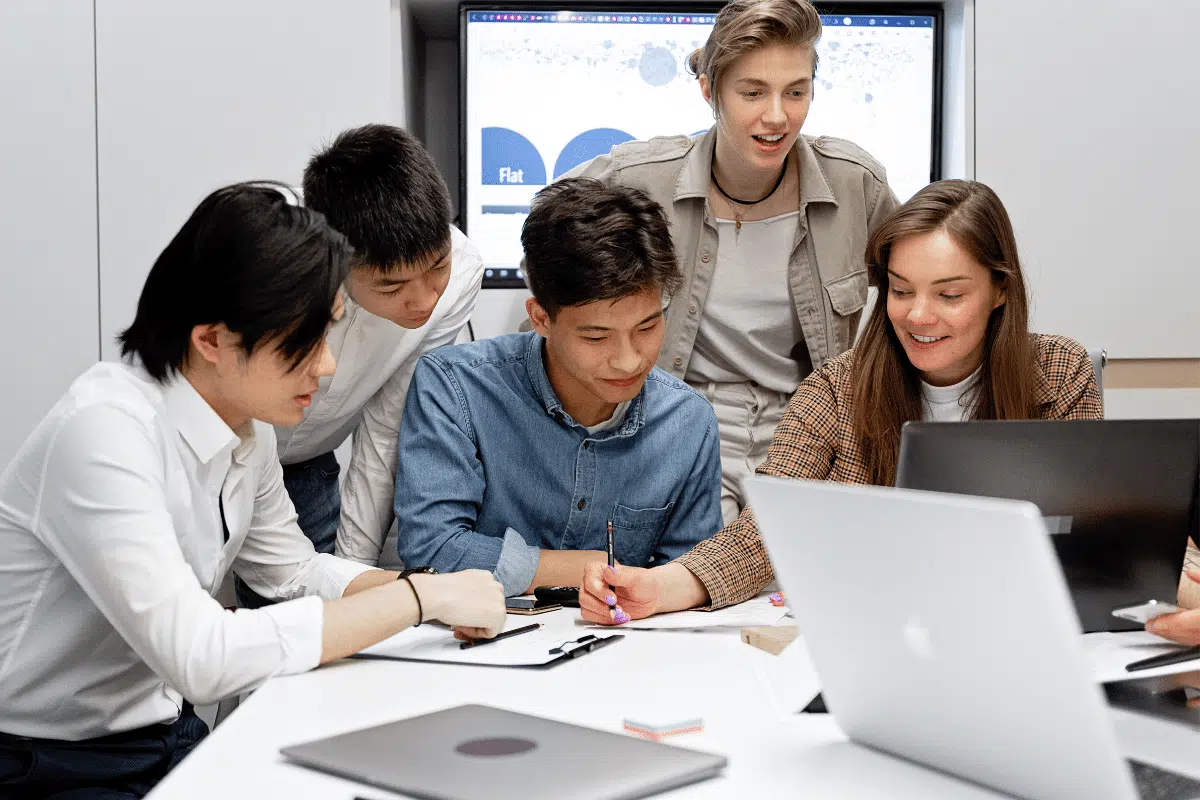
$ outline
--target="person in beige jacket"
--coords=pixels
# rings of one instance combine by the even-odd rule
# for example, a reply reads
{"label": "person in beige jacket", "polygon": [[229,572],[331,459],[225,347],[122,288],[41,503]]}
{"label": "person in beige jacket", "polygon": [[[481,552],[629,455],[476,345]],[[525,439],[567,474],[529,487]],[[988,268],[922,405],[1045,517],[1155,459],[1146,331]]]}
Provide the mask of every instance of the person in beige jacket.
{"label": "person in beige jacket", "polygon": [[726,523],[738,517],[743,504],[739,480],[762,462],[792,392],[808,374],[851,346],[867,296],[867,276],[863,258],[869,230],[898,206],[881,165],[860,147],[838,138],[801,134],[811,103],[821,25],[819,14],[807,0],[735,0],[723,8],[704,47],[692,54],[689,64],[717,121],[709,131],[693,137],[673,136],[622,144],[567,174],[640,189],[666,210],[685,283],[666,308],[666,338],[658,366],[700,390],[715,407],[720,427],[722,470],[722,513]]}

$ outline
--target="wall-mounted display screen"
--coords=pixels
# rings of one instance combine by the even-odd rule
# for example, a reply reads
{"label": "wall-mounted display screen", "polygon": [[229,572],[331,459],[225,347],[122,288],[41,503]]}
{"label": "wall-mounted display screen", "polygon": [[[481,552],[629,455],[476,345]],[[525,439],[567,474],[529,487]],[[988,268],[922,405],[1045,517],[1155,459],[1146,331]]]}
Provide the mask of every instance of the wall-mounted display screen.
{"label": "wall-mounted display screen", "polygon": [[[521,286],[519,233],[533,194],[563,173],[626,140],[703,132],[713,124],[713,114],[701,97],[698,81],[686,69],[687,56],[705,42],[714,23],[716,7],[628,6],[621,8],[491,7],[464,5],[461,11],[461,141],[460,203],[465,231],[481,250],[486,266],[484,287]],[[839,136],[861,145],[884,164],[894,190],[902,201],[937,176],[940,56],[938,13],[867,13],[857,5],[854,14],[825,14],[813,104],[803,132]]]}

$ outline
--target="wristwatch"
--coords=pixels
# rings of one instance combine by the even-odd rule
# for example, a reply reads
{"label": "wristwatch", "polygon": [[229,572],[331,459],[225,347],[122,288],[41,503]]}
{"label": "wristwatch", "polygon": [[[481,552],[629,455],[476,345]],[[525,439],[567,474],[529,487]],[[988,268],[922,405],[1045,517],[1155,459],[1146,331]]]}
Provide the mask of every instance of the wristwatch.
{"label": "wristwatch", "polygon": [[434,568],[430,566],[421,566],[402,570],[398,576],[398,580],[401,580],[415,574],[426,574],[435,575],[439,572]]}

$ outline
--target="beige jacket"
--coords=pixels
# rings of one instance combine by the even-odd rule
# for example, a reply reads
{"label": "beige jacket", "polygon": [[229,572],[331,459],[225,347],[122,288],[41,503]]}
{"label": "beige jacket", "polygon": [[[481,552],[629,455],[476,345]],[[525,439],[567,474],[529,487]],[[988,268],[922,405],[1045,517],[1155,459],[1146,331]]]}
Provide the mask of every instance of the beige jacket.
{"label": "beige jacket", "polygon": [[[800,135],[795,146],[800,170],[800,221],[788,268],[791,293],[812,364],[802,367],[802,376],[850,348],[866,298],[868,281],[863,259],[868,231],[898,205],[887,183],[885,169],[861,148],[842,139]],[[706,200],[710,184],[710,168],[716,135],[715,128],[697,137],[676,136],[624,143],[570,172],[567,177],[593,177],[610,184],[640,189],[665,208],[685,283],[667,307],[666,339],[657,365],[681,379],[686,373],[716,264],[718,233]]]}

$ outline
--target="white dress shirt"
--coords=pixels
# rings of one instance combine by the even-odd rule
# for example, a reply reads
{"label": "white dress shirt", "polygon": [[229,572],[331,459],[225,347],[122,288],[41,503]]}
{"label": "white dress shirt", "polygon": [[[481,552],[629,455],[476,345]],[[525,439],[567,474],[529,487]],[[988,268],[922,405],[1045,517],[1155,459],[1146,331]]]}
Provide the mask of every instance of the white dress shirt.
{"label": "white dress shirt", "polygon": [[[100,362],[79,377],[29,437],[0,477],[0,732],[65,740],[90,738],[173,720],[180,714],[181,697],[200,705],[249,689],[271,676],[308,671],[320,662],[324,599],[336,599],[365,567],[315,552],[296,524],[296,514],[283,486],[272,427],[252,421],[238,438],[182,375],[160,385],[140,367]],[[287,601],[261,610],[227,611],[213,598],[231,567],[257,594]],[[223,504],[229,535],[225,542],[219,507]]]}
{"label": "white dress shirt", "polygon": [[399,428],[408,387],[418,359],[428,351],[454,342],[472,314],[483,277],[483,261],[476,247],[457,228],[451,228],[451,274],[446,288],[427,323],[412,331],[369,313],[347,296],[344,316],[332,326],[327,340],[337,365],[334,376],[321,379],[319,390],[298,427],[276,429],[280,462],[292,465],[332,451],[355,431],[352,453],[341,490],[341,512],[337,540],[337,555],[374,566],[379,562],[381,545],[394,519],[393,505]]}

